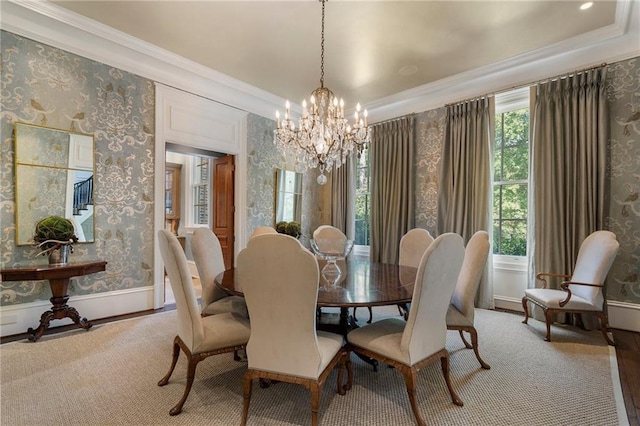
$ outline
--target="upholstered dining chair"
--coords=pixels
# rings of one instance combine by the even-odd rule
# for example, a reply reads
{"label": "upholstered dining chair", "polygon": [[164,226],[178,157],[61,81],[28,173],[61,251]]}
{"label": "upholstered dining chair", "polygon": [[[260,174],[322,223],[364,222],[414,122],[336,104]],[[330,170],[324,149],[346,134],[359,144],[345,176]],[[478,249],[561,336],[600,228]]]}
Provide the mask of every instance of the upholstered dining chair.
{"label": "upholstered dining chair", "polygon": [[255,228],[250,236],[250,239],[256,236],[266,234],[273,234],[277,233],[276,229],[272,227],[268,226],[259,226]]}
{"label": "upholstered dining chair", "polygon": [[387,318],[353,330],[347,334],[347,349],[391,365],[403,374],[412,410],[418,424],[422,426],[426,424],[419,411],[416,395],[418,369],[440,359],[444,378],[454,405],[464,405],[453,389],[450,378],[449,355],[445,347],[447,332],[445,319],[448,305],[451,299],[463,261],[465,248],[461,236],[451,233],[447,233],[436,238],[426,251],[418,267],[412,300],[412,306],[406,321],[399,318]]}
{"label": "upholstered dining chair", "polygon": [[[477,331],[474,325],[474,302],[477,291],[488,257],[490,246],[488,233],[484,231],[478,231],[471,238],[467,244],[463,263],[446,316],[447,330],[457,330],[465,346],[469,349],[473,349],[476,357],[483,369],[490,369],[490,366],[479,356]],[[463,332],[469,332],[471,339],[471,345],[465,338]]]}
{"label": "upholstered dining chair", "polygon": [[[525,290],[525,295],[522,300],[525,318],[523,322],[527,325],[529,314],[527,301],[541,307],[545,315],[546,327],[545,341],[551,341],[550,330],[554,315],[560,313],[569,313],[578,315],[587,314],[594,314],[599,318],[601,331],[603,336],[608,344],[615,346],[615,342],[607,336],[608,326],[608,317],[606,311],[606,302],[603,293],[606,278],[620,246],[613,232],[601,230],[593,232],[583,242],[580,247],[572,275],[545,272],[537,273],[536,279],[542,281],[542,288],[534,288]],[[547,282],[545,277],[553,277],[569,279],[560,283],[561,290],[546,288]]]}
{"label": "upholstered dining chair", "polygon": [[200,227],[195,230],[191,239],[190,245],[194,260],[199,276],[202,288],[201,305],[201,313],[203,316],[212,315],[229,312],[235,312],[243,316],[247,317],[247,310],[244,298],[237,296],[231,296],[216,286],[214,281],[216,276],[225,270],[224,260],[221,246],[217,237],[210,228]]}
{"label": "upholstered dining chair", "polygon": [[[246,248],[239,253],[237,261],[237,276],[242,285],[252,325],[251,335],[246,349],[248,364],[248,369],[244,377],[244,404],[241,424],[246,425],[252,391],[252,379],[269,379],[304,385],[311,391],[312,425],[318,425],[318,412],[321,387],[334,367],[338,366],[337,390],[342,396],[351,386],[351,365],[340,335],[316,330],[316,309],[319,281],[319,267],[314,255],[300,244],[298,239],[282,234],[258,236],[250,240]],[[345,366],[348,373],[347,383],[343,384]]]}
{"label": "upholstered dining chair", "polygon": [[248,319],[237,314],[229,312],[203,317],[200,314],[191,275],[183,249],[175,235],[166,230],[159,230],[158,237],[161,255],[169,278],[176,301],[178,335],[174,338],[172,362],[168,372],[157,384],[161,387],[168,383],[177,363],[181,349],[185,354],[188,360],[187,379],[183,396],[175,406],[169,410],[170,415],[176,415],[180,413],[191,389],[194,380],[197,364],[208,356],[240,350],[245,347],[250,335],[250,328]]}
{"label": "upholstered dining chair", "polygon": [[[428,230],[421,228],[414,228],[405,233],[401,239],[399,245],[399,266],[410,266],[416,268],[419,266],[422,257],[429,246],[434,240]],[[406,305],[398,305],[400,314],[406,319],[408,315],[408,306]]]}

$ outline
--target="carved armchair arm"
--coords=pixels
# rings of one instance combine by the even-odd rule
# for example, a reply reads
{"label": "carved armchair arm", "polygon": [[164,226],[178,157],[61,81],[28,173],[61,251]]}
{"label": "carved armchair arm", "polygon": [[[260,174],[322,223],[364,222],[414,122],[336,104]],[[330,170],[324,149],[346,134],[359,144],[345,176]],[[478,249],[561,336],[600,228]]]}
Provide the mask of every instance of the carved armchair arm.
{"label": "carved armchair arm", "polygon": [[572,277],[570,275],[542,272],[536,275],[536,279],[542,281],[542,289],[547,288],[547,282],[545,278],[542,278],[546,276],[551,277],[568,278]]}
{"label": "carved armchair arm", "polygon": [[571,297],[572,294],[569,288],[569,285],[580,285],[594,287],[599,287],[601,288],[605,286],[598,284],[585,283],[570,281],[565,281],[560,284],[561,289],[567,292],[567,297],[562,301],[559,304],[560,307],[564,307],[569,301]]}

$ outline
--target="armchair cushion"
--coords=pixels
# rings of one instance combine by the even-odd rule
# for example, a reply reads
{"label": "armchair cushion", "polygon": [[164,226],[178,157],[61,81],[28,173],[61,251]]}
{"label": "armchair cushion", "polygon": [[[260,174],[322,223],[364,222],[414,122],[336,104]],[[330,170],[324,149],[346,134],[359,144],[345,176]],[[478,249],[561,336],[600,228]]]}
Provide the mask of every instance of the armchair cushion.
{"label": "armchair cushion", "polygon": [[537,289],[526,289],[525,292],[526,297],[534,300],[550,308],[554,309],[577,310],[597,311],[601,310],[601,306],[596,306],[585,299],[573,293],[569,301],[562,309],[559,304],[562,301],[567,298],[567,292],[561,290],[549,289]]}

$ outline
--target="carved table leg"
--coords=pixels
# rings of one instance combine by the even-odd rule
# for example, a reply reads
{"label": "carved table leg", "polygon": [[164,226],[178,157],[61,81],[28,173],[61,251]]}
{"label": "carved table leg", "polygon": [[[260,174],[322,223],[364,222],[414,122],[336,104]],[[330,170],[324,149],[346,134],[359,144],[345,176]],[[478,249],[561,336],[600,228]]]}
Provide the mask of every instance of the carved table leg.
{"label": "carved table leg", "polygon": [[42,314],[40,324],[37,329],[28,328],[28,332],[32,334],[29,338],[30,341],[34,342],[40,338],[48,327],[51,321],[55,319],[60,319],[69,318],[80,327],[86,330],[92,327],[92,323],[85,318],[81,318],[76,309],[66,304],[69,298],[67,293],[69,278],[62,279],[50,279],[50,285],[53,296],[50,300],[53,306],[52,309]]}

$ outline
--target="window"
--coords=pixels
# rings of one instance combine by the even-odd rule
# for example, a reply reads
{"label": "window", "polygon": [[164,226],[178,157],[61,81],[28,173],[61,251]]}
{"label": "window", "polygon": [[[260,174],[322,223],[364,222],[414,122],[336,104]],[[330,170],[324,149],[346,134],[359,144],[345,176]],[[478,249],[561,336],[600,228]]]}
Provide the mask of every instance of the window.
{"label": "window", "polygon": [[[495,128],[493,194],[493,253],[497,255],[518,256],[526,256],[527,248],[527,217],[528,195],[529,147],[529,121],[528,92],[519,90],[520,95],[516,101],[500,103],[500,97],[496,95],[496,117]],[[513,97],[513,94],[504,94],[502,99]]]}
{"label": "window", "polygon": [[355,236],[354,245],[369,246],[370,242],[370,174],[368,148],[365,148],[359,158],[357,154],[352,157],[356,161],[355,180]]}
{"label": "window", "polygon": [[192,159],[192,178],[191,183],[192,205],[192,225],[197,226],[204,225],[208,226],[210,214],[211,172],[211,160],[209,157],[195,156]]}

